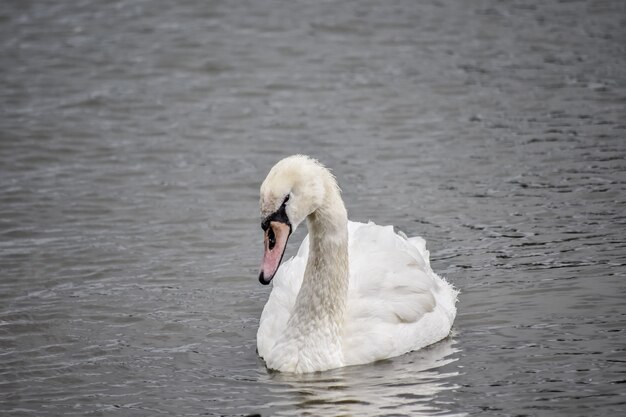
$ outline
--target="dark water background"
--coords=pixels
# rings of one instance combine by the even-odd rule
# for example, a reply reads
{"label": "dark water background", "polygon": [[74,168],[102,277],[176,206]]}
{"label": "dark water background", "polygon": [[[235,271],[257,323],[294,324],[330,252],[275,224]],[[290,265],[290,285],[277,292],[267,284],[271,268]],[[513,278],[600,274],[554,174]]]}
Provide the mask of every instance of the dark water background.
{"label": "dark water background", "polygon": [[[626,412],[626,3],[622,1],[319,1],[6,1],[0,5],[0,414],[8,416],[305,415],[494,415],[618,415]],[[427,239],[435,270],[462,289],[453,336],[433,347],[379,363],[304,376],[269,373],[254,352],[257,322],[270,290],[256,282],[261,250],[257,187],[276,160],[293,153],[309,153],[335,169],[351,219],[389,224]]]}

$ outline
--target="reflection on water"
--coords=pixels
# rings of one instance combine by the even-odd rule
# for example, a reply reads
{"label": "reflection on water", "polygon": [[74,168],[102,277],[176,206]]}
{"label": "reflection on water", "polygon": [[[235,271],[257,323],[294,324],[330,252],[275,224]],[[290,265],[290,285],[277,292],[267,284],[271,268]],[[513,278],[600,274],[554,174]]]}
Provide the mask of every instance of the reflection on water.
{"label": "reflection on water", "polygon": [[454,342],[451,337],[426,349],[408,354],[396,359],[383,361],[371,365],[347,367],[321,373],[302,375],[295,375],[276,373],[270,375],[271,382],[280,384],[270,391],[280,399],[268,404],[270,415],[293,415],[295,406],[298,413],[316,416],[334,416],[338,415],[357,416],[378,416],[385,413],[415,416],[431,415],[447,410],[445,404],[437,404],[436,394],[442,391],[456,388],[451,381],[457,372],[441,372],[437,369],[458,359],[451,356],[458,351],[453,347]]}

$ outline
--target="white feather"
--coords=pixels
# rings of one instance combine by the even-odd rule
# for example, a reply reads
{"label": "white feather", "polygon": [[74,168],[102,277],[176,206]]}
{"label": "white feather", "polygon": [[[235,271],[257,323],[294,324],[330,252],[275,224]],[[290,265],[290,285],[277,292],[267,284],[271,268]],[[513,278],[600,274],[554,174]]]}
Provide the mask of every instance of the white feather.
{"label": "white feather", "polygon": [[261,205],[264,215],[270,212],[288,191],[294,196],[289,202],[294,207],[286,207],[289,218],[297,224],[306,218],[310,234],[303,241],[296,255],[281,265],[273,279],[273,289],[261,316],[257,339],[257,350],[269,368],[291,372],[312,372],[350,365],[362,364],[396,356],[425,347],[446,337],[450,332],[456,313],[457,290],[431,270],[424,239],[397,234],[391,226],[380,226],[349,221],[334,178],[319,162],[303,156],[294,156],[279,162],[270,172],[261,189]]}

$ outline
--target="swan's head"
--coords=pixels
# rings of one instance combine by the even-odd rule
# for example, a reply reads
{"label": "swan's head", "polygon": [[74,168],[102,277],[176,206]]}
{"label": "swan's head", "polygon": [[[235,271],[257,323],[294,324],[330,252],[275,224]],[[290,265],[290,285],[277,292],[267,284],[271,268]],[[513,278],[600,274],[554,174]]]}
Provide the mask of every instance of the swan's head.
{"label": "swan's head", "polygon": [[337,187],[333,176],[326,168],[317,161],[309,157],[301,155],[294,155],[281,160],[272,168],[261,186],[260,193],[260,203],[262,219],[262,228],[265,233],[264,244],[265,248],[263,261],[260,272],[259,281],[265,285],[269,284],[278,269],[284,253],[289,236],[306,217],[317,210],[325,201],[328,186]]}

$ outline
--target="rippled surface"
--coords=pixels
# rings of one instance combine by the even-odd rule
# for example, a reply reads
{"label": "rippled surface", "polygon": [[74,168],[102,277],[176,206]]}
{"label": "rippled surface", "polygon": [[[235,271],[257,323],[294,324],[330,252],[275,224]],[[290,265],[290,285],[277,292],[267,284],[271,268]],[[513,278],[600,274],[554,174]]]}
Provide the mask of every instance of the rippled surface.
{"label": "rippled surface", "polygon": [[[71,2],[8,1],[0,3],[0,199],[0,412],[4,415],[300,415],[618,415],[626,410],[625,266],[626,262],[626,96],[625,7],[623,1],[521,2],[340,2],[83,1]],[[292,153],[309,153],[335,169],[351,218],[389,224],[427,239],[435,269],[462,290],[453,336],[433,347],[379,363],[304,376],[269,373],[255,353],[255,328],[270,289],[255,281],[262,249],[258,213],[258,186],[275,160]]]}

